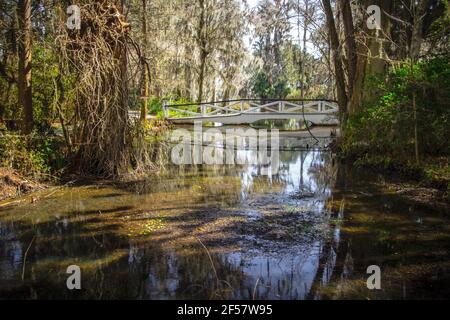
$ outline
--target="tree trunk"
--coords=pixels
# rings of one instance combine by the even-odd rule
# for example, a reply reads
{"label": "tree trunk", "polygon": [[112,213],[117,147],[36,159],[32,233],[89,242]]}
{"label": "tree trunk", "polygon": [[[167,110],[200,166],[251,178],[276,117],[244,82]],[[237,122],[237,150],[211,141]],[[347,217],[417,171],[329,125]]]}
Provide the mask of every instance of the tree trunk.
{"label": "tree trunk", "polygon": [[423,41],[423,25],[425,13],[428,5],[428,0],[423,0],[418,4],[412,5],[417,7],[410,8],[414,14],[413,18],[411,42],[410,47],[410,56],[414,63],[418,61]]}
{"label": "tree trunk", "polygon": [[[120,72],[119,73],[119,79],[120,95],[119,106],[117,106],[117,118],[110,121],[112,124],[114,120],[117,125],[117,134],[112,137],[112,144],[117,146],[117,153],[111,157],[111,161],[114,165],[113,170],[113,176],[119,176],[126,172],[129,161],[129,155],[127,151],[127,147],[128,141],[127,142],[128,124],[128,104],[129,100],[128,83],[128,49],[125,40],[125,36],[123,35],[116,49]],[[124,10],[124,1],[121,0],[119,7],[119,15],[123,16]]]}
{"label": "tree trunk", "polygon": [[348,87],[349,97],[352,93],[356,75],[357,59],[357,53],[355,35],[355,29],[354,27],[350,1],[346,0],[339,0],[342,13],[344,29],[345,39],[345,45],[347,57],[348,65]]}
{"label": "tree trunk", "polygon": [[[413,19],[412,32],[411,42],[410,47],[411,71],[411,77],[413,77],[413,69],[414,65],[419,59],[422,44],[423,40],[423,26],[424,14],[427,8],[428,2],[427,0],[423,0],[422,2],[416,5],[416,8],[411,8],[414,13]],[[419,147],[418,134],[417,98],[415,90],[412,97],[414,129],[415,158],[417,165],[420,161]]]}
{"label": "tree trunk", "polygon": [[[385,74],[387,65],[387,61],[385,55],[384,43],[386,42],[386,35],[389,35],[390,33],[391,20],[387,16],[382,14],[381,29],[383,30],[374,30],[369,33],[370,37],[369,40],[368,47],[370,51],[370,58],[367,65],[367,74],[374,75],[381,75]],[[390,0],[378,0],[373,3],[380,7],[382,12],[392,13],[393,2]],[[371,0],[366,0],[367,5],[370,3],[372,3]]]}
{"label": "tree trunk", "polygon": [[191,64],[192,50],[190,46],[186,45],[185,49],[185,53],[184,74],[184,89],[183,96],[189,100],[187,101],[192,101],[192,83]]}
{"label": "tree trunk", "polygon": [[303,45],[302,60],[301,81],[301,99],[305,99],[305,89],[306,69],[307,50],[306,46],[307,42],[306,36],[307,38],[308,18],[307,16],[309,12],[309,0],[305,1],[305,13],[304,17],[303,34]]}
{"label": "tree trunk", "polygon": [[201,51],[200,60],[200,70],[198,82],[198,87],[197,102],[200,103],[202,102],[203,98],[203,90],[205,74],[206,64],[207,53],[203,50]]}
{"label": "tree trunk", "polygon": [[197,41],[199,46],[200,54],[200,63],[199,70],[198,87],[197,102],[201,104],[203,97],[203,90],[205,73],[206,65],[206,60],[208,53],[206,47],[205,32],[204,27],[205,29],[205,5],[204,0],[199,0],[200,10],[200,18],[198,23],[197,36]]}
{"label": "tree trunk", "polygon": [[[98,0],[82,7],[85,12],[82,24],[88,27],[90,32],[84,32],[83,26],[80,33],[68,33],[69,46],[73,48],[73,43],[77,44],[81,41],[89,43],[90,46],[75,46],[77,50],[72,62],[79,68],[75,71],[87,80],[77,84],[76,98],[79,105],[79,120],[74,125],[72,132],[75,137],[73,144],[79,146],[73,165],[77,169],[83,174],[92,174],[103,177],[116,178],[128,172],[132,165],[141,160],[141,156],[133,153],[130,147],[132,143],[128,118],[128,51],[127,34],[129,30],[129,26],[123,13],[123,6],[117,1],[111,1]],[[97,20],[99,16],[105,17],[110,23],[106,24],[99,24]],[[93,60],[97,61],[94,67]]]}
{"label": "tree trunk", "polygon": [[367,60],[367,48],[362,42],[359,46],[355,76],[348,109],[349,116],[354,115],[361,111],[362,103],[364,92],[364,86],[366,74]]}
{"label": "tree trunk", "polygon": [[345,77],[342,60],[340,49],[340,44],[338,34],[336,28],[333,12],[331,5],[330,0],[322,0],[325,11],[331,46],[333,53],[333,60],[334,64],[336,81],[337,91],[337,95],[340,108],[340,114],[341,124],[344,124],[347,118],[347,112],[348,96],[346,90],[346,86]]}
{"label": "tree trunk", "polygon": [[[365,34],[369,31],[367,27],[366,20],[363,18],[358,27],[359,28],[354,28],[353,24],[353,37],[350,41],[354,42],[349,46],[347,47],[347,51],[353,50],[350,48],[354,46],[356,51],[354,57],[352,57],[356,59],[355,71],[353,75],[353,81],[350,83],[352,87],[351,86],[350,99],[348,109],[349,116],[355,115],[362,110],[361,109],[365,91],[364,92],[364,87],[366,75],[368,59],[368,47],[361,35]],[[361,34],[358,35],[360,39],[356,43],[356,38],[357,34],[355,29],[361,30]],[[369,5],[371,0],[365,0],[363,7],[365,8]],[[349,61],[353,58],[349,57]],[[343,20],[349,19],[348,17]],[[348,26],[347,29],[352,27]],[[349,14],[347,12],[346,16]],[[346,31],[349,33],[351,31]]]}
{"label": "tree trunk", "polygon": [[420,160],[419,150],[418,135],[417,113],[416,94],[416,92],[414,92],[413,95],[413,113],[414,127],[414,131],[415,151],[415,159],[417,164],[419,164]]}
{"label": "tree trunk", "polygon": [[[226,101],[228,101],[230,98],[230,93],[231,91],[230,86],[227,82],[227,84],[225,84],[225,88],[223,96],[223,100]],[[224,104],[225,106],[225,103]]]}
{"label": "tree trunk", "polygon": [[141,106],[141,112],[140,119],[143,126],[145,126],[147,118],[147,110],[149,94],[149,73],[148,66],[145,60],[148,45],[147,22],[147,0],[142,0],[142,32],[143,40],[142,53],[143,57],[141,57],[142,61],[142,71],[143,71],[141,88],[142,92],[141,93],[142,97]]}
{"label": "tree trunk", "polygon": [[33,119],[32,94],[32,77],[31,73],[32,59],[31,36],[31,0],[18,0],[18,13],[19,31],[21,34],[19,41],[18,88],[18,95],[19,105],[23,108],[22,130],[23,134],[28,134],[32,133],[34,120]]}

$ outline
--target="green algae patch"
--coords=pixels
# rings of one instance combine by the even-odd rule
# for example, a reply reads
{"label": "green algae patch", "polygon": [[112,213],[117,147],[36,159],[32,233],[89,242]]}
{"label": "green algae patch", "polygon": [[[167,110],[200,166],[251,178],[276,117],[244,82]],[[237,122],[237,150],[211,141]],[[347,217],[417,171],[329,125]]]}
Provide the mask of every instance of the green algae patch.
{"label": "green algae patch", "polygon": [[139,223],[131,223],[127,228],[127,235],[131,237],[142,236],[153,234],[156,231],[163,229],[167,226],[167,223],[164,218],[152,218]]}

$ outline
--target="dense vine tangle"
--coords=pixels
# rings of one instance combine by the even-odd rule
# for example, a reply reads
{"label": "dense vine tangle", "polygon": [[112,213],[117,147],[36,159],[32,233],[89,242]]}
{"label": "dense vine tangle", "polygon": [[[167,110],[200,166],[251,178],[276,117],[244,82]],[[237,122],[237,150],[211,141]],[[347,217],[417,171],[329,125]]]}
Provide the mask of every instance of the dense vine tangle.
{"label": "dense vine tangle", "polygon": [[[129,36],[130,26],[121,12],[120,5],[116,5],[114,1],[108,0],[86,1],[79,3],[81,11],[81,30],[68,30],[62,22],[57,39],[62,51],[62,61],[67,61],[65,71],[76,77],[76,86],[74,94],[76,102],[73,124],[72,139],[77,151],[74,164],[81,173],[92,174],[108,177],[117,177],[129,171],[130,165],[142,167],[151,165],[146,152],[135,152],[131,125],[128,118],[128,99],[129,61],[133,53],[140,55],[138,47]],[[134,64],[138,69],[141,64]]]}

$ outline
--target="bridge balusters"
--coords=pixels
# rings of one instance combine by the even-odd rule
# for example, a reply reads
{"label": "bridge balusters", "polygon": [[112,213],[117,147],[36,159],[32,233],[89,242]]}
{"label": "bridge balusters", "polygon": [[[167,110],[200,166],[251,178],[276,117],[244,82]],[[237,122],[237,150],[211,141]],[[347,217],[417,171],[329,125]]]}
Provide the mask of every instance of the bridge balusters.
{"label": "bridge balusters", "polygon": [[[269,113],[275,114],[275,118],[287,118],[291,117],[291,113],[297,113],[301,115],[303,109],[307,113],[307,117],[310,117],[319,123],[330,123],[330,118],[339,111],[339,107],[336,102],[315,100],[297,102],[293,100],[280,100],[269,103],[262,101],[263,105],[253,102],[259,100],[241,100],[231,103],[228,101],[208,103],[201,103],[195,104],[198,108],[195,112],[187,110],[183,107],[192,105],[194,104],[183,105],[171,105],[166,102],[163,105],[163,113],[166,118],[170,119],[170,110],[179,112],[184,114],[180,118],[186,117],[191,119],[198,118],[212,118],[216,117],[220,121],[220,115],[224,116],[232,114],[237,116],[228,119],[224,118],[228,123],[239,122],[240,120],[238,110],[240,109],[241,116],[245,119],[252,118],[267,118]],[[294,118],[300,116],[296,114],[292,116]],[[176,117],[172,119],[178,120]]]}

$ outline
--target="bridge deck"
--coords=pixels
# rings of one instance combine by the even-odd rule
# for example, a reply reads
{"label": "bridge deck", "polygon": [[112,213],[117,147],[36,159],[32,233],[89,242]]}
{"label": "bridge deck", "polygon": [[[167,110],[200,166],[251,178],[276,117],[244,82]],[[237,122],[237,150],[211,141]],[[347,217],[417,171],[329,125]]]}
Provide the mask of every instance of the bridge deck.
{"label": "bridge deck", "polygon": [[305,120],[317,125],[335,125],[339,124],[337,115],[339,110],[337,103],[333,101],[311,100],[313,101],[299,101],[282,100],[272,101],[268,103],[256,103],[255,100],[238,100],[234,101],[176,105],[164,105],[164,111],[166,118],[176,123],[192,123],[197,121],[208,122],[214,122],[226,124],[250,124],[260,120],[273,120],[288,119]]}

